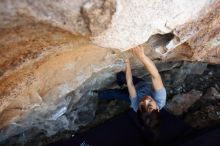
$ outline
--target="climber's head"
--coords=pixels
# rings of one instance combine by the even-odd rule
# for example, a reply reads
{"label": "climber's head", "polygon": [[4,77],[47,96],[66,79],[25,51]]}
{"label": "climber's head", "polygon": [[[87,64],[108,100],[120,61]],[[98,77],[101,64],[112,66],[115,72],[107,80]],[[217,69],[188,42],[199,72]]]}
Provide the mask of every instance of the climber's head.
{"label": "climber's head", "polygon": [[140,116],[141,123],[143,123],[143,124],[148,126],[153,127],[157,126],[160,122],[160,118],[159,109],[155,100],[150,96],[145,96],[140,102],[138,112],[139,118]]}
{"label": "climber's head", "polygon": [[156,110],[156,111],[160,111],[159,110],[158,106],[155,100],[150,96],[146,96],[140,101],[139,106],[139,110],[142,112],[146,112],[150,113]]}

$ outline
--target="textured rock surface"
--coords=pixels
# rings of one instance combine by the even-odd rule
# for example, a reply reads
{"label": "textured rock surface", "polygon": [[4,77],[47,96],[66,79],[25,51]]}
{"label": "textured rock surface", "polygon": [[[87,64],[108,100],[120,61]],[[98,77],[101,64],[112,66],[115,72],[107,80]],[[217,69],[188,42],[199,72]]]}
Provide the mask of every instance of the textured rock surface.
{"label": "textured rock surface", "polygon": [[[37,127],[41,125],[46,129],[50,132],[51,129],[57,131],[59,128],[52,127],[51,122],[56,121],[56,125],[58,123],[57,118],[64,114],[68,110],[73,110],[72,108],[66,109],[77,103],[81,97],[85,96],[88,90],[109,82],[107,79],[113,76],[114,72],[118,71],[122,68],[120,60],[117,61],[116,55],[113,51],[105,49],[92,45],[88,40],[79,37],[75,37],[69,33],[60,29],[43,24],[30,24],[19,26],[14,28],[2,29],[1,38],[1,66],[0,89],[1,102],[0,110],[1,114],[0,117],[1,129],[7,125],[7,129],[1,131],[1,140],[8,137],[7,136],[21,132],[21,129],[15,130],[17,128],[22,128],[24,130],[33,126]],[[67,100],[64,97],[73,90],[75,92],[71,99]],[[74,112],[71,112],[69,117],[75,117],[71,120],[74,121],[78,118],[74,116]],[[66,127],[77,130],[77,125],[70,124],[74,128]],[[96,79],[104,71],[107,72],[100,78]],[[51,128],[44,126],[42,125],[50,125]],[[103,79],[106,83],[101,83]],[[88,111],[93,111],[91,107]],[[51,124],[46,124],[45,120]],[[88,79],[92,77],[92,81]],[[82,84],[86,81],[86,85]]]}
{"label": "textured rock surface", "polygon": [[174,96],[172,100],[172,101],[169,102],[166,107],[174,114],[176,115],[180,115],[184,112],[186,112],[189,107],[198,100],[199,100],[202,95],[203,94],[199,91],[193,90],[185,94],[179,95]]}
{"label": "textured rock surface", "polygon": [[0,18],[1,22],[0,27],[5,27],[14,26],[28,22],[38,21],[43,21],[50,24],[72,32],[73,34],[84,35],[92,35],[97,34],[106,29],[110,23],[112,15],[115,11],[115,1],[113,0],[65,0],[64,1],[60,0],[56,1],[48,0],[40,0],[36,1],[32,0],[20,0],[16,1],[12,0],[4,0],[0,2],[0,8],[1,16]]}
{"label": "textured rock surface", "polygon": [[112,24],[109,28],[100,35],[94,38],[96,43],[106,47],[119,48],[123,50],[128,49],[133,46],[133,47],[139,44],[141,44],[147,41],[149,37],[155,34],[159,33],[163,34],[171,32],[178,28],[179,26],[184,24],[189,21],[198,18],[199,12],[203,9],[211,4],[210,0],[193,1],[187,0],[181,1],[175,0],[171,1],[167,0],[168,1],[154,0],[147,1],[137,0],[117,0],[117,6],[116,13],[113,15]]}
{"label": "textured rock surface", "polygon": [[[0,2],[1,22],[0,27],[7,27],[34,21],[43,21],[52,25],[57,26],[78,35],[84,35],[92,37],[93,42],[103,47],[125,50],[145,42],[154,34],[164,34],[172,32],[176,37],[166,47],[166,55],[173,52],[172,49],[181,44],[185,43],[181,48],[181,54],[199,60],[203,60],[207,58],[212,62],[216,62],[217,58],[213,57],[214,53],[208,55],[207,50],[213,50],[217,51],[219,48],[219,14],[220,1],[216,0],[204,0],[196,1],[186,0],[182,1],[174,0],[173,1],[167,0],[162,1],[158,0],[143,1],[141,0],[101,0],[103,1],[95,0],[54,1],[48,0],[45,1],[41,0],[38,1],[24,0],[15,1],[11,0],[4,0]],[[176,52],[180,52],[177,48]]]}
{"label": "textured rock surface", "polygon": [[217,1],[207,9],[201,12],[201,16],[200,16],[194,21],[187,22],[187,23],[183,25],[179,28],[175,30],[175,34],[182,40],[185,40],[185,44],[190,46],[192,52],[192,59],[195,60],[202,61],[219,64],[220,40],[219,42],[220,32],[220,2],[218,1]]}
{"label": "textured rock surface", "polygon": [[[116,50],[102,48],[92,44],[92,42],[104,47],[125,50],[133,46],[147,42],[145,45],[145,52],[153,59],[161,59],[162,61],[177,60],[196,60],[219,64],[220,62],[220,35],[220,2],[217,0],[203,0],[197,1],[185,0],[180,2],[179,0],[155,0],[146,1],[140,0],[75,0],[71,1],[67,0],[63,1],[41,0],[36,1],[30,0],[1,0],[0,5],[0,107],[0,140],[34,127],[46,130],[49,136],[63,129],[77,130],[79,126],[84,125],[91,120],[94,115],[95,102],[86,95],[89,89],[106,86],[111,83],[114,73],[123,69],[123,63],[122,58],[131,56],[129,52],[120,53]],[[133,67],[141,67],[138,61],[132,59]],[[201,70],[205,69],[206,64],[203,64]]]}

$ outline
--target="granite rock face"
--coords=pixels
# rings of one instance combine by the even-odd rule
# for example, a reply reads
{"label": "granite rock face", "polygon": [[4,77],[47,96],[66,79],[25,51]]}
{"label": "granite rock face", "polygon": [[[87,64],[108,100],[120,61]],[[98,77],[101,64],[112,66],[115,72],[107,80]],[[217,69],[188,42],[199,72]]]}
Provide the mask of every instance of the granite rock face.
{"label": "granite rock face", "polygon": [[[49,26],[44,24],[29,24],[12,28],[2,29],[1,40],[2,47],[1,50],[1,63],[0,90],[1,103],[0,110],[1,114],[0,117],[1,129],[0,138],[2,140],[8,136],[12,135],[32,127],[39,127],[40,125],[50,133],[49,135],[56,133],[59,129],[63,128],[75,130],[83,123],[89,122],[82,120],[80,125],[77,117],[78,109],[82,110],[84,106],[88,112],[91,111],[95,112],[94,104],[90,106],[86,105],[88,98],[86,98],[89,90],[100,87],[101,85],[106,86],[114,80],[108,80],[108,78],[114,77],[114,73],[122,69],[123,65],[120,59],[114,51],[98,47],[92,44],[85,38],[73,36],[71,33],[64,31],[58,28]],[[74,109],[77,111],[72,112],[60,122],[57,119],[65,113],[66,113]],[[72,121],[72,124],[61,124],[63,122]],[[84,103],[80,102],[80,98],[84,99]],[[57,126],[57,122],[61,125],[61,127]],[[73,124],[78,120],[78,124]],[[69,94],[73,92],[74,90],[74,94]],[[84,114],[80,116],[85,116]]]}
{"label": "granite rock face", "polygon": [[167,108],[174,114],[176,115],[180,115],[184,112],[186,112],[189,107],[198,100],[199,100],[202,95],[203,94],[199,91],[193,90],[185,94],[181,95],[177,95],[173,97],[172,101],[169,101],[171,102],[167,104]]}
{"label": "granite rock face", "polygon": [[186,22],[195,20],[199,17],[199,13],[210,5],[212,1],[207,0],[197,1],[183,0],[185,1],[180,2],[177,0],[171,1],[149,0],[151,1],[133,0],[118,0],[117,3],[117,8],[115,13],[112,18],[112,25],[100,35],[94,38],[96,43],[100,45],[105,47],[118,48],[122,50],[125,50],[145,42],[154,34],[164,34],[172,32],[179,28],[179,26],[184,25]]}
{"label": "granite rock face", "polygon": [[62,0],[55,1],[49,0],[41,0],[37,1],[29,0],[20,0],[16,1],[10,0],[4,0],[0,2],[1,22],[0,27],[7,27],[19,25],[28,22],[38,22],[42,21],[51,25],[59,27],[77,35],[93,35],[98,34],[107,28],[111,21],[111,18],[116,8],[114,0],[66,0],[62,1]]}
{"label": "granite rock face", "polygon": [[[52,135],[58,131],[65,129],[77,130],[79,126],[84,125],[90,121],[94,115],[95,107],[95,99],[91,99],[87,96],[87,92],[91,89],[109,86],[113,82],[115,73],[124,69],[123,57],[133,57],[127,50],[132,47],[144,43],[146,54],[153,59],[158,59],[161,61],[180,60],[203,61],[209,63],[220,64],[220,2],[217,0],[203,0],[197,1],[185,0],[181,1],[177,0],[150,0],[146,1],[140,0],[66,0],[63,1],[41,0],[36,1],[32,0],[1,0],[0,5],[0,108],[0,141],[31,128],[38,128],[47,131],[48,135]],[[132,58],[133,68],[139,68],[141,63]]]}

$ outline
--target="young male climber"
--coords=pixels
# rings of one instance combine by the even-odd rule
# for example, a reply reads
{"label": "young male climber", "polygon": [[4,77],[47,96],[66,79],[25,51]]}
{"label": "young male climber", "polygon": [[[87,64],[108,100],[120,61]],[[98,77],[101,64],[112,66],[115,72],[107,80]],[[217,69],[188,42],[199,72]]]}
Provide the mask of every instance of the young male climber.
{"label": "young male climber", "polygon": [[132,48],[132,52],[144,65],[146,69],[149,73],[151,77],[152,83],[152,85],[148,83],[142,79],[132,76],[131,68],[129,59],[126,60],[126,68],[125,72],[126,73],[122,72],[117,73],[117,84],[120,86],[127,84],[127,88],[125,89],[109,89],[94,91],[93,92],[98,95],[99,98],[109,99],[113,99],[114,98],[128,101],[135,112],[144,113],[148,115],[152,114],[153,113],[158,113],[160,109],[162,109],[166,103],[166,91],[163,84],[161,77],[153,61],[144,54],[144,50],[142,46],[138,46],[134,48]]}

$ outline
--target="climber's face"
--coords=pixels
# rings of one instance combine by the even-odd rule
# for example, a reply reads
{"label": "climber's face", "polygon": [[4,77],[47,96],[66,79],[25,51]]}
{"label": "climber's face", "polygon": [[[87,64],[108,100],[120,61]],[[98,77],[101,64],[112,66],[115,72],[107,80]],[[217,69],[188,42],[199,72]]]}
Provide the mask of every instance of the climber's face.
{"label": "climber's face", "polygon": [[150,113],[154,110],[158,110],[159,112],[159,109],[155,100],[150,96],[146,96],[140,101],[139,106],[140,111],[146,111]]}

